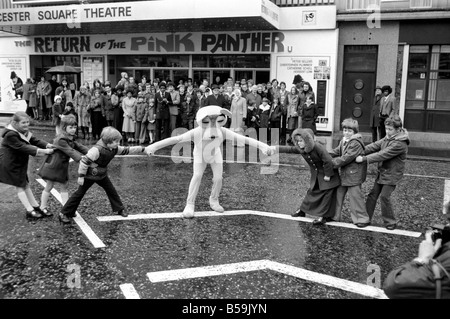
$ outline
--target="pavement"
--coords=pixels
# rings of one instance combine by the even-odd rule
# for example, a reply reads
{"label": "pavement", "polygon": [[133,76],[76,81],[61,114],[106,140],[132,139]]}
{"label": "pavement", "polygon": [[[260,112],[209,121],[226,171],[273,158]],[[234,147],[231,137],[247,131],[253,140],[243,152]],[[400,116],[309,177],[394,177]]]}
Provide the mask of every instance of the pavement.
{"label": "pavement", "polygon": [[[168,148],[158,151],[154,157],[140,156],[117,157],[110,163],[109,174],[131,216],[124,218],[113,214],[104,191],[96,185],[89,190],[78,209],[78,216],[72,225],[61,225],[56,216],[33,221],[28,220],[13,187],[0,183],[0,299],[136,299],[181,300],[182,304],[174,304],[173,311],[181,314],[187,304],[197,305],[199,300],[220,301],[231,299],[249,303],[272,299],[361,299],[384,298],[382,283],[392,269],[416,257],[422,233],[429,225],[442,222],[442,204],[450,195],[450,166],[444,161],[420,159],[407,161],[405,176],[394,192],[392,198],[400,228],[391,232],[383,227],[378,204],[371,227],[360,229],[351,224],[348,201],[344,204],[343,221],[313,227],[312,216],[293,218],[289,215],[299,206],[308,189],[310,173],[302,159],[295,154],[280,154],[279,165],[268,166],[252,159],[250,148],[234,153],[226,146],[224,154],[233,154],[224,165],[224,178],[220,201],[226,213],[213,213],[207,204],[213,177],[209,167],[205,172],[196,202],[196,217],[192,219],[181,218],[192,173],[192,163],[174,162]],[[38,200],[45,184],[36,173],[44,158],[30,158],[29,173],[32,189]],[[33,126],[32,131],[40,138],[51,141],[54,135],[53,127]],[[58,185],[49,201],[49,209],[56,214],[61,210]],[[367,181],[363,185],[363,192],[368,195],[375,178],[376,166],[370,164]],[[70,163],[69,192],[76,190],[76,163]],[[91,146],[96,141],[82,141]]]}

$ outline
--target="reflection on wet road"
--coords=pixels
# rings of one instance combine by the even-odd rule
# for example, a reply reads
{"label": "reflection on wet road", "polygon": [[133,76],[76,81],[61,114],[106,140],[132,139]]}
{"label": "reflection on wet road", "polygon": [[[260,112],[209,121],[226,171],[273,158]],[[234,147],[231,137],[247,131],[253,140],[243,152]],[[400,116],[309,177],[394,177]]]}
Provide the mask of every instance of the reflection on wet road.
{"label": "reflection on wet road", "polygon": [[[309,172],[297,156],[280,154],[280,164],[269,173],[261,174],[261,170],[269,165],[249,162],[248,153],[233,154],[240,163],[225,163],[223,185],[220,201],[226,212],[222,214],[211,212],[208,201],[212,183],[212,171],[207,167],[197,199],[195,219],[179,218],[185,204],[193,164],[172,162],[169,150],[162,150],[159,157],[119,157],[110,162],[109,174],[130,214],[128,218],[113,215],[106,196],[101,188],[93,186],[79,206],[80,223],[61,225],[55,217],[29,222],[13,188],[1,184],[0,247],[0,298],[181,298],[235,299],[264,298],[310,299],[325,298],[383,298],[378,288],[391,269],[415,257],[423,230],[430,224],[439,222],[445,187],[450,179],[450,170],[446,163],[407,162],[407,175],[395,191],[393,199],[400,225],[398,230],[389,231],[384,228],[377,208],[372,226],[361,230],[351,224],[348,201],[344,208],[342,223],[332,223],[322,226],[312,226],[310,216],[294,219],[290,215],[300,204],[309,185]],[[36,173],[42,159],[34,158],[30,161],[31,186],[38,199],[43,189]],[[61,208],[57,188],[49,202],[49,209],[56,214]],[[71,163],[69,193],[76,189],[76,163]],[[368,194],[374,179],[374,167],[369,167],[369,176],[363,187],[364,194]],[[83,230],[81,219],[103,245],[95,245]]]}

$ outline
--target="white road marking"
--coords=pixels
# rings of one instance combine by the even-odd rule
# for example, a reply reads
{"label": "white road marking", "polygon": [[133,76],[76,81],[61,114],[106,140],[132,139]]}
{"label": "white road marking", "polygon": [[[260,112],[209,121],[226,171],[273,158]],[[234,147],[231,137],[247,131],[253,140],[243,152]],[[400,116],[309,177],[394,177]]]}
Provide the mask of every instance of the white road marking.
{"label": "white road marking", "polygon": [[[445,180],[444,191],[444,197],[443,204],[445,204],[450,201],[450,180],[448,179]],[[443,213],[445,214],[444,207],[443,209]]]}
{"label": "white road marking", "polygon": [[[213,211],[199,212],[195,212],[195,217],[218,217],[225,216],[248,215],[254,215],[289,220],[306,222],[311,223],[313,219],[305,217],[292,217],[289,215],[276,213],[247,210],[237,210],[235,211],[226,211],[222,213],[218,213]],[[102,216],[96,218],[101,222],[120,221],[144,219],[154,219],[177,218],[183,218],[181,213],[168,213],[146,214],[131,214],[127,217],[123,217],[118,215]],[[413,237],[420,237],[422,233],[411,231],[398,229],[392,230],[388,230],[384,227],[368,226],[364,228],[359,228],[353,224],[338,222],[328,222],[326,225],[353,229],[365,231],[369,231]]]}
{"label": "white road marking", "polygon": [[120,288],[126,299],[140,299],[140,297],[139,295],[132,284],[127,283],[125,284],[120,285]]}
{"label": "white road marking", "polygon": [[209,266],[181,269],[153,272],[147,273],[147,276],[152,283],[189,279],[223,275],[261,270],[269,270],[279,272],[291,276],[335,288],[374,298],[385,299],[387,298],[383,291],[378,288],[355,282],[307,270],[297,267],[268,260],[258,260],[256,261],[243,262],[235,263]]}
{"label": "white road marking", "polygon": [[[73,219],[85,235],[93,245],[96,248],[102,248],[106,247],[106,246],[99,237],[95,234],[91,228],[85,221],[77,211],[76,215]],[[62,204],[62,201],[61,196],[57,190],[53,188],[50,193]],[[36,179],[41,185],[45,187],[46,186],[46,182],[42,179]]]}
{"label": "white road marking", "polygon": [[407,174],[405,172],[404,176],[414,177],[423,178],[440,179],[446,179],[447,177],[436,176],[426,175]]}

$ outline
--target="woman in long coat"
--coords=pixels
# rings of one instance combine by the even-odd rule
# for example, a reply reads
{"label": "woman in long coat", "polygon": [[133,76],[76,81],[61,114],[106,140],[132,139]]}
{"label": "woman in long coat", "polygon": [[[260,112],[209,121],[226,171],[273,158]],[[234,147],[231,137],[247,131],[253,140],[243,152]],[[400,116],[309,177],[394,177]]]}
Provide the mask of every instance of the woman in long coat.
{"label": "woman in long coat", "polygon": [[336,193],[337,189],[340,184],[340,179],[338,170],[333,168],[332,158],[324,147],[319,143],[314,140],[314,135],[310,129],[295,129],[292,135],[292,139],[296,146],[278,146],[274,149],[281,153],[293,153],[300,154],[305,160],[309,166],[311,175],[310,182],[310,186],[300,208],[291,216],[296,217],[303,217],[307,214],[319,217],[313,221],[313,225],[321,225],[332,220],[335,214],[336,204]]}
{"label": "woman in long coat", "polygon": [[370,120],[370,125],[372,133],[372,142],[376,142],[378,139],[378,134],[380,123],[380,119],[379,115],[380,111],[380,105],[382,98],[381,86],[377,86],[375,90],[375,92],[374,101],[371,109]]}
{"label": "woman in long coat", "polygon": [[33,194],[29,185],[29,180],[27,175],[29,156],[42,156],[53,153],[53,145],[45,141],[35,138],[29,130],[30,118],[25,112],[18,112],[13,115],[11,123],[5,129],[1,134],[2,140],[0,146],[0,182],[6,184],[15,186],[19,199],[27,211],[26,216],[32,218],[39,218],[43,217],[38,204]]}
{"label": "woman in long coat", "polygon": [[89,110],[91,97],[88,90],[85,86],[80,86],[80,91],[76,92],[73,102],[76,111],[78,115],[78,124],[81,128],[83,135],[83,139],[87,138],[89,138],[89,134],[91,127],[91,119]]}
{"label": "woman in long coat", "polygon": [[[231,106],[230,110],[232,114],[231,119],[230,130],[239,134],[243,135],[244,131],[243,126],[244,126],[244,122],[247,116],[247,104],[246,99],[241,96],[242,94],[240,89],[236,89],[234,92],[234,96],[232,99]],[[243,147],[246,145],[237,143],[237,147]],[[233,145],[235,145],[234,143],[233,141]]]}
{"label": "woman in long coat", "polygon": [[52,109],[53,102],[51,97],[51,93],[52,89],[51,84],[46,80],[44,76],[42,76],[40,81],[37,85],[37,93],[39,100],[39,107],[41,112],[40,119],[42,120],[46,119],[50,119],[51,107]]}

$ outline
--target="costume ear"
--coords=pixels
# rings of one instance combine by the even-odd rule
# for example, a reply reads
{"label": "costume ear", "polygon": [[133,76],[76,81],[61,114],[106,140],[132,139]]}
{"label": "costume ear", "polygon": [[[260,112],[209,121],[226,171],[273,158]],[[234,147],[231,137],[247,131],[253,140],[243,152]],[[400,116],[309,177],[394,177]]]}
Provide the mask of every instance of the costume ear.
{"label": "costume ear", "polygon": [[220,111],[220,113],[228,117],[231,117],[232,115],[232,114],[228,109],[222,108]]}

